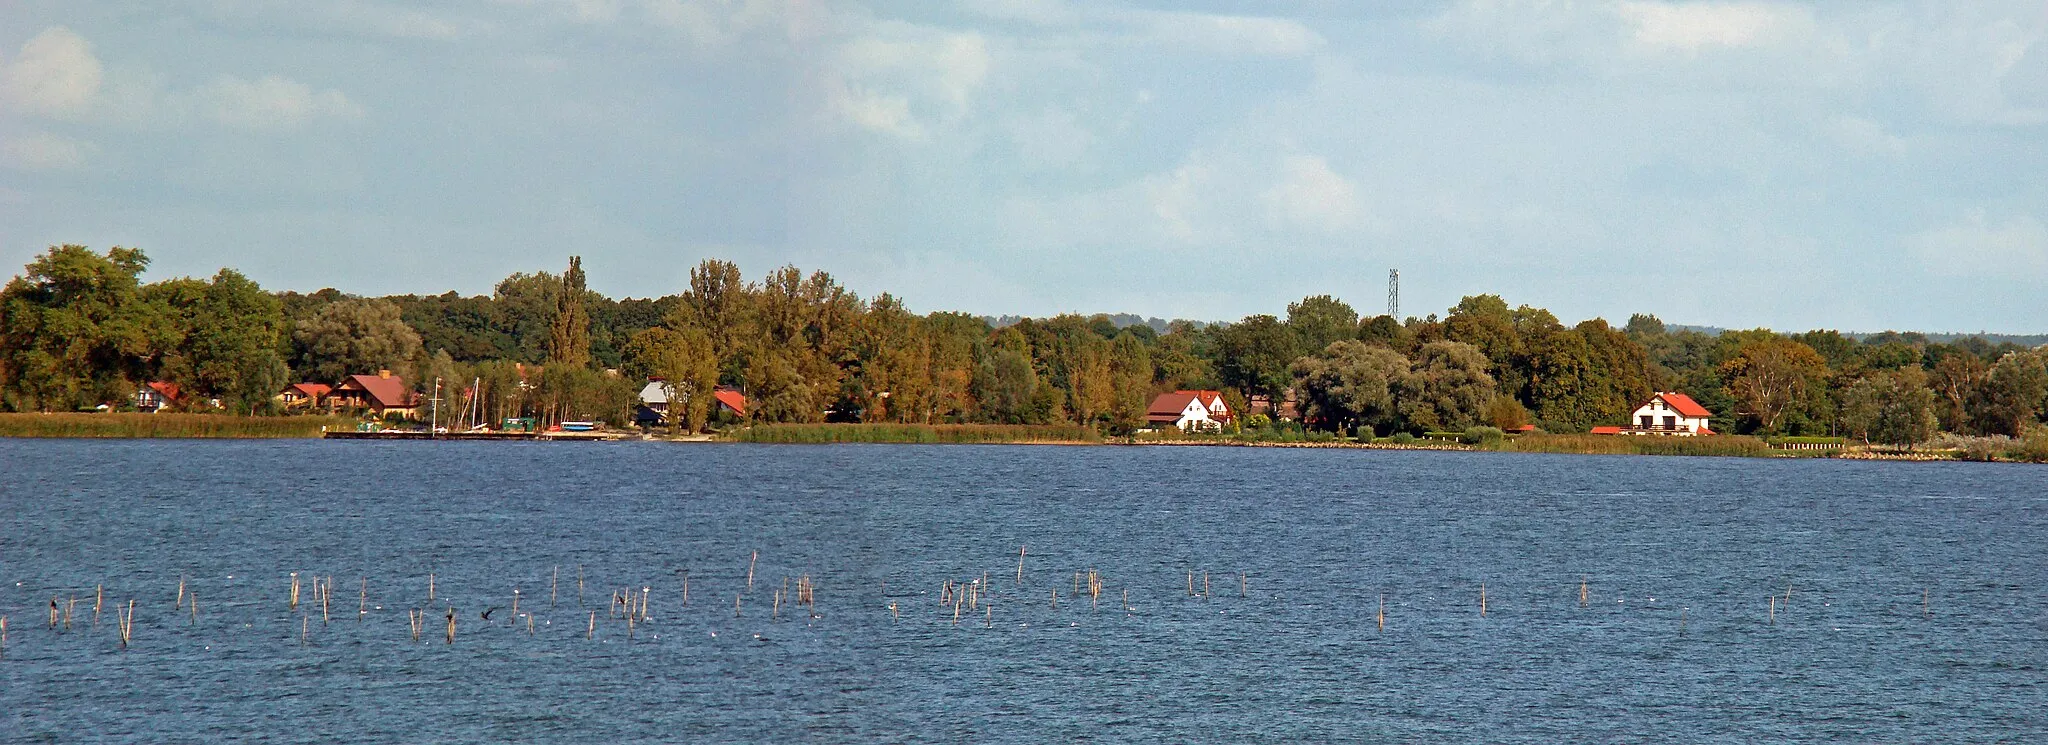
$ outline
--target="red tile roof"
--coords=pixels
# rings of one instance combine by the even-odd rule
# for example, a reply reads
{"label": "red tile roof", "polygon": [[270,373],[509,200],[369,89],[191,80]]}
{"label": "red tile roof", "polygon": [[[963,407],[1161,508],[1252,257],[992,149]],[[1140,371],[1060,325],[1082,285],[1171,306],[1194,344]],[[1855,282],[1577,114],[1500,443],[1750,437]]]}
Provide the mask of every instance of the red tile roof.
{"label": "red tile roof", "polygon": [[730,388],[720,387],[713,392],[718,403],[722,404],[733,411],[737,415],[745,417],[747,403],[743,394],[736,390]]}
{"label": "red tile roof", "polygon": [[333,388],[325,384],[309,382],[294,383],[290,388],[308,397],[317,399],[326,396]]}
{"label": "red tile roof", "polygon": [[402,377],[358,374],[349,376],[336,390],[344,391],[355,390],[363,391],[374,405],[384,408],[407,408],[411,406],[413,398],[409,388],[405,384]]}
{"label": "red tile roof", "polygon": [[161,395],[165,401],[177,401],[180,397],[180,390],[176,383],[158,381],[147,382],[148,387]]}
{"label": "red tile roof", "polygon": [[1710,417],[1711,413],[1687,395],[1682,393],[1670,392],[1661,392],[1656,395],[1662,398],[1674,411],[1681,415],[1689,417]]}

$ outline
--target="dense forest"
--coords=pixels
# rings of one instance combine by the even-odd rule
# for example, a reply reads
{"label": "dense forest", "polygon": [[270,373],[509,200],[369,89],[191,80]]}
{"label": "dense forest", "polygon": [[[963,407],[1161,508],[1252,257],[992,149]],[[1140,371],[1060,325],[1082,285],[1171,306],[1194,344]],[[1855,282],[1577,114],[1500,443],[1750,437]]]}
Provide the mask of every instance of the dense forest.
{"label": "dense forest", "polygon": [[[712,388],[732,385],[747,394],[752,422],[811,422],[1075,424],[1121,434],[1142,426],[1153,394],[1178,389],[1222,389],[1247,426],[1389,433],[1532,424],[1551,432],[1582,432],[1595,425],[1619,423],[1655,390],[1686,392],[1712,410],[1717,432],[1833,436],[1900,444],[1923,442],[1940,433],[2021,436],[2040,427],[2048,401],[2048,351],[1966,337],[1939,344],[1912,332],[1855,338],[1833,331],[1672,331],[1655,317],[1637,314],[1619,329],[1598,318],[1567,326],[1548,311],[1481,294],[1423,318],[1366,317],[1333,296],[1307,297],[1274,315],[1253,315],[1231,323],[1149,322],[1106,315],[994,320],[957,312],[914,313],[889,293],[863,299],[825,274],[785,266],[751,282],[730,262],[706,260],[690,272],[689,286],[662,298],[614,300],[587,289],[578,258],[561,273],[514,273],[485,295],[359,297],[332,290],[271,293],[229,268],[208,279],[141,280],[149,260],[140,250],[52,247],[0,290],[0,408],[12,411],[64,411],[125,406],[143,381],[168,381],[187,391],[182,407],[275,414],[275,394],[294,381],[327,382],[380,369],[473,394],[489,415],[625,420],[645,380],[660,379],[673,389],[673,428],[695,431],[711,425]],[[1298,411],[1299,424],[1272,421],[1284,411]]]}

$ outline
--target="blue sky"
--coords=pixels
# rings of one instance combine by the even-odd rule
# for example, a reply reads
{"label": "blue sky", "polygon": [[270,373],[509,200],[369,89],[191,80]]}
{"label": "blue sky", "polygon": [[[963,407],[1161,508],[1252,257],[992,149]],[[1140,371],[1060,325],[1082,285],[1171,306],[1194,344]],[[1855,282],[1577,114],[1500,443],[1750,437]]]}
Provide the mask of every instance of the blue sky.
{"label": "blue sky", "polygon": [[734,259],[751,278],[784,264],[828,271],[863,296],[892,291],[916,309],[1036,315],[1083,310],[1225,321],[1326,292],[1378,313],[1389,267],[1402,270],[1404,313],[1440,311],[1462,295],[1489,291],[1575,319],[1652,312],[1669,321],[1739,327],[2048,332],[2048,3],[2015,2],[1667,2],[1655,0],[1472,0],[1468,2],[1092,2],[981,0],[871,3],[794,0],[586,0],[62,2],[0,2],[0,261],[12,271],[53,243],[140,246],[156,260],[151,276],[202,275],[233,265],[272,289],[481,293],[511,271],[556,270],[580,253],[594,288],[619,297],[677,293],[701,258]]}

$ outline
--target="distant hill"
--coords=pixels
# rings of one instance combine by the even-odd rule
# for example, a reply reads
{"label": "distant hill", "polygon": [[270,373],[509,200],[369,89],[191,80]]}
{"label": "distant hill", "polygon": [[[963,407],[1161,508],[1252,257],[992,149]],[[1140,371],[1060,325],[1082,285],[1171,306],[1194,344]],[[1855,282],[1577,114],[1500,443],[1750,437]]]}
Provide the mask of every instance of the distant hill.
{"label": "distant hill", "polygon": [[[1944,344],[1967,338],[1977,337],[1993,345],[2009,343],[2025,347],[2039,347],[2048,344],[2048,334],[2017,335],[1976,332],[1908,332],[1886,331],[1882,332],[1841,332],[1844,337],[1866,342],[1873,338],[1891,335],[1907,338],[1918,337],[1926,342]],[[1666,328],[1668,332],[1693,331],[1716,337],[1729,330],[1720,327],[1668,324]],[[1781,333],[1801,333],[1780,330]]]}

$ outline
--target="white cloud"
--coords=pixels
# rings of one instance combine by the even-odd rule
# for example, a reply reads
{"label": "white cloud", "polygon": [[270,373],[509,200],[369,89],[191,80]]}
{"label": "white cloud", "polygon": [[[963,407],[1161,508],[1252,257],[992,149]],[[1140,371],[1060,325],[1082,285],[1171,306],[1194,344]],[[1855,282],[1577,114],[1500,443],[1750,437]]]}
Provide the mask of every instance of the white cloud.
{"label": "white cloud", "polygon": [[35,131],[7,137],[0,145],[0,161],[11,167],[27,170],[67,170],[82,166],[93,148],[89,143],[46,132]]}
{"label": "white cloud", "polygon": [[[642,0],[641,7],[646,17],[654,23],[678,33],[698,48],[711,49],[725,47],[752,33],[782,28],[789,29],[791,24],[798,20],[785,0]],[[593,20],[604,17],[603,6],[593,0],[578,0],[579,10],[593,10],[582,14]]]}
{"label": "white cloud", "polygon": [[1012,117],[1006,124],[1012,142],[1016,148],[1018,157],[1026,168],[1037,170],[1061,168],[1077,164],[1092,146],[1096,137],[1072,111],[1060,108],[1049,108],[1037,113]]}
{"label": "white cloud", "polygon": [[29,112],[56,117],[76,116],[87,111],[100,89],[103,79],[103,68],[84,38],[64,27],[58,26],[46,29],[25,43],[16,58],[0,72],[0,99]]}
{"label": "white cloud", "polygon": [[985,84],[992,64],[987,42],[979,32],[954,33],[912,24],[885,23],[840,45],[824,72],[828,107],[847,121],[867,129],[910,139],[922,139],[933,127],[958,121],[970,113],[974,95]]}
{"label": "white cloud", "polygon": [[213,121],[235,128],[260,131],[284,130],[299,127],[315,119],[328,117],[349,118],[361,116],[363,109],[338,90],[315,91],[310,85],[274,75],[251,81],[225,75],[195,91],[192,96],[200,114]]}
{"label": "white cloud", "polygon": [[1141,27],[1140,36],[1148,41],[1175,50],[1238,56],[1304,56],[1325,47],[1326,41],[1319,33],[1296,21],[1278,18],[1179,12],[1133,11],[1127,17]]}
{"label": "white cloud", "polygon": [[1632,28],[1632,42],[1643,48],[1694,53],[1710,47],[1749,47],[1785,38],[1811,24],[1811,14],[1805,8],[1777,3],[1747,2],[1664,2],[1652,0],[1625,0],[1613,7],[1613,11]]}
{"label": "white cloud", "polygon": [[1191,243],[1207,238],[1218,238],[1219,233],[1202,229],[1200,222],[1209,215],[1205,193],[1210,187],[1214,173],[1201,152],[1190,154],[1188,160],[1171,172],[1147,178],[1142,187],[1146,202],[1159,230],[1174,240]]}
{"label": "white cloud", "polygon": [[1360,225],[1363,211],[1357,187],[1353,182],[1332,170],[1325,159],[1316,155],[1296,154],[1283,157],[1280,162],[1278,179],[1263,195],[1271,218],[1284,225],[1328,233],[1340,232]]}
{"label": "white cloud", "polygon": [[2017,273],[2037,273],[2048,269],[2048,225],[2030,215],[2015,215],[1997,225],[1992,224],[1983,210],[1974,210],[1959,224],[1911,235],[1905,241],[1905,246],[1934,272],[1955,276],[2011,276]]}
{"label": "white cloud", "polygon": [[1830,121],[1827,126],[1827,134],[1849,151],[1857,155],[1895,157],[1905,155],[1907,143],[1901,138],[1887,131],[1883,125],[1865,118],[1850,116],[1839,116]]}

